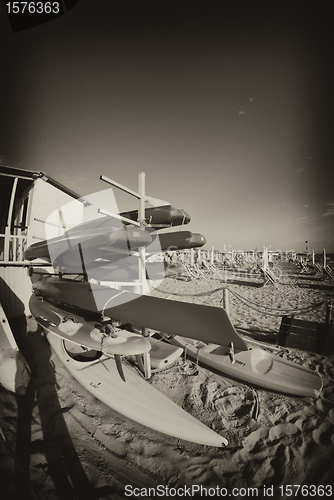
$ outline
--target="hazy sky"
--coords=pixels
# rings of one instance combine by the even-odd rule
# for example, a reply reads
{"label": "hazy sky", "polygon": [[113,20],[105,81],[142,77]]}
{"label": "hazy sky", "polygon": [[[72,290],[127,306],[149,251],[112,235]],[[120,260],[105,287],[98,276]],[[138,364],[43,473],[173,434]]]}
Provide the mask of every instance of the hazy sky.
{"label": "hazy sky", "polygon": [[[103,174],[136,190],[138,172],[145,171],[147,194],[170,201],[174,206],[185,209],[193,218],[187,229],[206,236],[207,247],[243,249],[263,248],[304,250],[307,239],[311,248],[334,252],[334,189],[333,160],[334,138],[333,34],[331,1],[210,1],[80,0],[75,8],[62,17],[40,26],[13,34],[7,18],[4,3],[0,3],[0,154],[5,156],[7,164],[46,172],[81,195],[107,188],[98,178]],[[120,210],[135,207],[135,200],[116,192]]]}

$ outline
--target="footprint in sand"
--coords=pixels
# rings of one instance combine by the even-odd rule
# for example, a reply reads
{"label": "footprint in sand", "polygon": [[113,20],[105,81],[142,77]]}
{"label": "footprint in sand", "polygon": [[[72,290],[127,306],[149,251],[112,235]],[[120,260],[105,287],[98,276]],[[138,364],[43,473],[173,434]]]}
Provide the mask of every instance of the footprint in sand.
{"label": "footprint in sand", "polygon": [[302,432],[307,433],[311,432],[319,426],[320,418],[319,416],[314,415],[307,418],[301,418],[296,421],[295,424]]}
{"label": "footprint in sand", "polygon": [[249,388],[245,387],[234,386],[226,389],[216,398],[214,402],[216,410],[217,410],[223,421],[227,421],[229,425],[235,427],[243,425],[248,419],[252,418],[257,404],[256,398],[253,391]]}

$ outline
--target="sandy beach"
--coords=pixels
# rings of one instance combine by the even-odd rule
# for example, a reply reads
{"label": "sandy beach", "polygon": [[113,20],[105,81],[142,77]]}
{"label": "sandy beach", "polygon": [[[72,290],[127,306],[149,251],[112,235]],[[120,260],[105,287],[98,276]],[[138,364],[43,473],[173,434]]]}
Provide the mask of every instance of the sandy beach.
{"label": "sandy beach", "polygon": [[311,271],[302,274],[296,264],[278,262],[273,269],[279,277],[278,285],[268,284],[264,287],[262,279],[249,279],[227,270],[225,284],[213,272],[189,281],[166,279],[153,293],[156,297],[222,306],[223,286],[228,287],[230,317],[233,324],[250,346],[261,346],[277,355],[318,371],[323,376],[324,388],[318,398],[298,398],[254,387],[221,375],[183,356],[173,366],[152,376],[150,382],[187,411],[228,440],[228,446],[220,449],[194,444],[155,432],[118,414],[97,400],[76,382],[52,351],[42,330],[31,317],[12,324],[18,343],[32,370],[32,380],[26,395],[19,398],[0,388],[0,426],[2,434],[0,441],[0,467],[1,499],[41,499],[49,500],[140,497],[144,498],[186,496],[221,496],[269,498],[289,498],[292,488],[293,496],[331,496],[334,467],[334,356],[276,346],[276,338],[283,315],[297,311],[296,318],[325,322],[326,302],[334,300],[334,284]]}
{"label": "sandy beach", "polygon": [[[334,499],[334,251],[333,134],[334,40],[331,1],[223,1],[55,0],[23,2],[5,0],[0,17],[0,326],[0,443],[0,500],[95,500],[197,498],[280,500]],[[155,346],[160,351],[174,350],[176,360],[169,364],[153,355]],[[205,357],[223,365],[224,374],[203,364]],[[148,374],[150,359],[166,369]]]}

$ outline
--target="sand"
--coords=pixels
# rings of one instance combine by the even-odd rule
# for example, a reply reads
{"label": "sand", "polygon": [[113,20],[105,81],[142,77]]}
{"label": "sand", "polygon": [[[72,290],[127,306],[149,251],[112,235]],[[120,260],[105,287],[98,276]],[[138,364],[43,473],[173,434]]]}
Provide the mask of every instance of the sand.
{"label": "sand", "polygon": [[[113,499],[133,497],[156,498],[179,496],[232,496],[236,498],[287,498],[292,491],[295,498],[330,496],[334,467],[334,355],[327,356],[290,348],[276,347],[276,337],[283,313],[302,310],[309,306],[334,299],[334,284],[310,272],[302,274],[295,264],[277,263],[274,268],[279,276],[277,287],[270,283],[263,287],[261,279],[249,279],[229,271],[229,312],[232,323],[250,344],[258,346],[257,341],[271,352],[319,371],[325,378],[325,389],[319,398],[297,398],[260,389],[215,373],[183,356],[167,370],[153,374],[150,382],[186,410],[228,440],[228,446],[220,449],[190,443],[153,431],[118,414],[97,400],[73,379],[51,349],[41,329],[32,318],[23,319],[12,325],[20,347],[31,367],[33,376],[27,395],[19,398],[0,388],[0,429],[0,469],[1,499],[34,498],[49,500],[108,498]],[[221,306],[223,294],[221,287],[226,285],[214,273],[206,272],[204,276],[188,281],[166,279],[154,294],[160,297]],[[298,318],[321,322],[325,319],[326,305],[299,313]],[[216,292],[206,295],[201,294],[219,288]]]}

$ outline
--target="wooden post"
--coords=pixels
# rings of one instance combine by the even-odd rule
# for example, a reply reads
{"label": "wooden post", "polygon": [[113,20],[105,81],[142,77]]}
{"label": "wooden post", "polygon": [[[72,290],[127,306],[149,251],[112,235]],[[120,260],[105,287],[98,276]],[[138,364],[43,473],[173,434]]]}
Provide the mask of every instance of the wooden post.
{"label": "wooden post", "polygon": [[326,251],[327,250],[323,249],[323,268],[326,269]]}
{"label": "wooden post", "polygon": [[331,319],[333,306],[333,302],[331,301],[327,303],[327,305],[325,323],[324,343],[321,352],[322,354],[329,355],[333,354],[333,343],[331,337],[330,339],[331,333],[330,331],[331,327]]}
{"label": "wooden post", "polygon": [[191,248],[190,255],[190,266],[193,267],[194,267],[194,250],[195,249]]}
{"label": "wooden post", "polygon": [[268,256],[266,247],[263,247],[262,260],[262,267],[264,271],[267,271],[268,263]]}
{"label": "wooden post", "polygon": [[[143,354],[144,360],[144,373],[145,377],[147,380],[150,379],[151,375],[151,367],[150,352],[147,352]],[[149,337],[149,334],[147,328],[143,327],[142,328],[142,334],[145,338]]]}
{"label": "wooden post", "polygon": [[213,265],[214,261],[214,246],[212,246],[211,253],[211,257],[210,264]]}
{"label": "wooden post", "polygon": [[[145,294],[150,291],[150,287],[148,282],[146,278],[145,247],[138,247],[139,259],[139,278],[140,284],[142,288],[142,293]],[[139,200],[138,221],[141,221],[145,219],[145,172],[140,172],[138,176],[138,191],[140,196]]]}
{"label": "wooden post", "polygon": [[[143,295],[151,291],[149,280],[146,279],[146,264],[145,247],[138,247],[139,259],[139,279],[142,289],[142,293]],[[145,172],[140,172],[138,176],[138,192],[140,196],[139,200],[138,221],[143,221],[145,218]],[[151,367],[150,352],[148,352],[143,354],[144,360],[144,366],[145,378],[148,379],[151,377]],[[145,338],[149,336],[147,328],[142,327],[142,334]]]}
{"label": "wooden post", "polygon": [[223,291],[223,300],[224,308],[228,316],[229,314],[229,293],[228,288],[224,288]]}
{"label": "wooden post", "polygon": [[312,263],[314,267],[315,261],[315,253],[313,249],[312,252]]}

